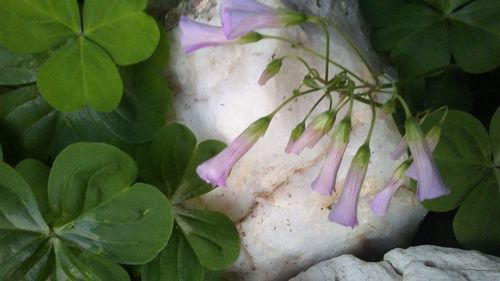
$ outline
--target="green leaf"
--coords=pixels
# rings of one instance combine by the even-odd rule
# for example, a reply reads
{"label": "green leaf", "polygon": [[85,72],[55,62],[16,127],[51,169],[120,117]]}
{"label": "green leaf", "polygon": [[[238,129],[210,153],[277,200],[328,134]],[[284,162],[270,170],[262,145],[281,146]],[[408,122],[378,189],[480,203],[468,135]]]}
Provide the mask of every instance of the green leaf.
{"label": "green leaf", "polygon": [[391,57],[397,66],[402,77],[412,77],[424,74],[426,75],[446,66],[453,60],[465,71],[473,73],[480,73],[489,71],[500,65],[500,22],[496,19],[500,18],[500,1],[485,0],[465,1],[461,0],[451,1],[440,0],[426,1],[432,5],[430,6],[422,1],[411,1],[393,0],[389,1],[367,0],[362,0],[360,4],[364,15],[370,27],[370,36],[372,43],[377,50],[390,52]]}
{"label": "green leaf", "polygon": [[210,192],[213,188],[212,186],[204,181],[197,175],[196,170],[197,166],[216,155],[226,147],[224,143],[214,140],[208,140],[199,144],[196,148],[186,169],[182,178],[181,182],[173,194],[172,199],[175,202],[181,202],[194,197]]}
{"label": "green leaf", "polygon": [[27,183],[13,168],[0,161],[0,265],[0,279],[4,279],[5,275],[20,266],[25,260],[31,256],[49,235],[49,229],[38,210],[35,199]]}
{"label": "green leaf", "polygon": [[156,256],[166,244],[171,233],[173,221],[169,202],[159,190],[153,186],[137,183],[119,191],[89,210],[85,211],[76,219],[54,229],[55,233],[61,238],[72,242],[90,252],[105,256],[115,262],[127,264],[140,264],[148,262]]}
{"label": "green leaf", "polygon": [[160,35],[157,25],[153,18],[148,15],[143,11],[146,7],[148,0],[110,0],[106,1],[96,0],[86,0],[84,4],[83,13],[84,30],[85,36],[105,49],[111,56],[118,65],[126,65],[136,63],[149,57],[155,49],[158,43]]}
{"label": "green leaf", "polygon": [[458,210],[453,222],[453,227],[457,240],[466,248],[478,250],[488,253],[496,254],[500,249],[500,221],[497,214],[500,214],[500,197],[498,191],[498,184],[495,178],[491,173],[482,183],[477,186],[465,200]]}
{"label": "green leaf", "polygon": [[5,276],[5,280],[24,280],[28,281],[33,280],[47,280],[51,276],[54,269],[55,264],[55,260],[53,250],[53,246],[51,242],[47,239],[41,246],[37,248],[35,252],[29,257],[18,267]]}
{"label": "green leaf", "polygon": [[140,168],[140,175],[143,180],[159,187],[175,204],[208,192],[213,189],[210,185],[200,179],[196,173],[196,167],[203,162],[219,153],[226,146],[222,142],[211,140],[205,141],[196,146],[196,139],[193,133],[186,127],[180,124],[169,124],[157,132],[150,146],[140,156],[138,160]]}
{"label": "green leaf", "polygon": [[157,186],[169,197],[171,196],[181,181],[184,173],[188,165],[196,145],[196,138],[192,132],[186,127],[180,124],[170,124],[159,130],[154,137],[150,146],[148,155],[150,168],[154,177],[148,180]]}
{"label": "green leaf", "polygon": [[3,161],[3,151],[0,143],[0,161]]}
{"label": "green leaf", "polygon": [[97,113],[88,106],[78,112],[64,113],[57,112],[45,102],[38,94],[35,87],[26,87],[0,95],[0,140],[4,146],[7,160],[14,163],[27,157],[46,161],[50,156],[54,157],[69,144],[82,141],[106,142],[114,145],[132,154],[135,146],[139,143],[150,141],[157,130],[163,126],[169,105],[170,95],[164,79],[161,73],[168,60],[168,43],[165,36],[163,36],[154,54],[147,60],[138,64],[124,68],[121,73],[124,80],[124,95],[118,107],[110,113]]}
{"label": "green leaf", "polygon": [[425,0],[426,3],[443,12],[447,14],[451,13],[451,12],[460,7],[472,1],[473,0]]}
{"label": "green leaf", "polygon": [[59,281],[74,280],[100,280],[104,281],[105,280],[98,277],[92,270],[92,269],[83,264],[60,240],[56,238],[57,239],[53,239],[54,248],[56,264],[55,273],[55,280]]}
{"label": "green leaf", "polygon": [[450,67],[444,72],[438,76],[427,78],[427,96],[425,99],[425,103],[424,107],[430,109],[436,109],[442,106],[447,106],[452,109],[458,109],[468,111],[472,109],[473,99],[463,72],[459,69],[454,67]]}
{"label": "green leaf", "polygon": [[226,268],[236,261],[240,250],[240,242],[238,233],[234,225],[229,218],[220,213],[211,211],[191,210],[176,208],[174,210],[176,223],[178,224],[186,238],[202,265],[212,270],[217,270]]}
{"label": "green leaf", "polygon": [[175,226],[169,241],[167,245],[157,257],[146,265],[143,269],[142,277],[144,281],[204,281],[205,270],[198,260],[193,250],[180,230],[177,225]]}
{"label": "green leaf", "polygon": [[79,39],[71,41],[53,54],[39,70],[38,83],[38,87],[42,95],[47,102],[56,108],[62,111],[74,111],[79,109],[88,103],[94,108],[99,111],[111,111],[117,106],[121,99],[123,88],[122,82],[118,71],[115,65],[108,55],[102,48],[88,40],[81,37]]}
{"label": "green leaf", "polygon": [[130,280],[128,273],[120,266],[114,263],[103,257],[92,254],[88,252],[85,252],[78,256],[79,260],[93,271],[97,275],[101,277],[101,280],[112,281],[125,281]]}
{"label": "green leaf", "polygon": [[[451,110],[442,126],[442,133],[440,141],[433,154],[439,170],[443,178],[445,185],[451,190],[450,194],[441,197],[433,200],[427,200],[423,202],[424,206],[433,211],[446,211],[454,209],[460,205],[469,194],[484,178],[492,173],[491,156],[491,146],[487,132],[479,121],[468,113],[459,111]],[[442,114],[435,114],[428,117],[423,127],[427,130],[441,119]]]}
{"label": "green leaf", "polygon": [[23,53],[33,53],[49,49],[63,43],[72,37],[76,36],[81,32],[80,25],[80,15],[77,0],[47,0],[43,1],[37,0],[0,0],[0,35],[0,43],[12,51]]}
{"label": "green leaf", "polygon": [[50,172],[50,168],[41,162],[37,160],[31,159],[25,159],[16,165],[15,168],[28,184],[32,191],[36,200],[38,207],[46,222],[49,214],[48,192],[47,194],[48,179]]}
{"label": "green leaf", "polygon": [[59,218],[56,225],[64,224],[72,220],[81,215],[81,213],[92,209],[117,193],[129,187],[134,181],[137,175],[137,168],[133,160],[126,154],[114,147],[106,144],[90,143],[77,143],[68,147],[61,152],[54,161],[49,180],[48,196],[51,209]]}
{"label": "green leaf", "polygon": [[496,167],[500,167],[500,107],[498,107],[493,116],[490,123],[490,127],[489,130],[490,134],[491,142],[493,145],[493,162],[495,163]]}
{"label": "green leaf", "polygon": [[39,67],[48,57],[48,52],[45,52],[37,54],[28,54],[22,55],[13,53],[6,49],[0,46],[0,85],[19,85],[31,83],[36,81],[36,73]]}

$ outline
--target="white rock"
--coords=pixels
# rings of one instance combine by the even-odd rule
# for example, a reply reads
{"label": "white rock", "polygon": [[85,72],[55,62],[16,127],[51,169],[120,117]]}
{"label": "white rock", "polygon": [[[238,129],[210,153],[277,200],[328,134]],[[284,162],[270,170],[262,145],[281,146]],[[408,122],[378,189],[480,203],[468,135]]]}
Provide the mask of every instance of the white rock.
{"label": "white rock", "polygon": [[[322,196],[311,191],[310,184],[318,174],[329,141],[326,137],[312,149],[305,151],[299,156],[285,154],[284,150],[291,130],[303,117],[316,100],[317,96],[304,98],[287,106],[272,122],[266,134],[235,166],[228,180],[228,188],[218,188],[193,203],[223,212],[236,222],[241,235],[242,247],[240,258],[230,271],[234,274],[231,280],[284,280],[315,263],[346,253],[383,253],[391,248],[405,245],[426,212],[415,199],[413,193],[405,188],[400,189],[393,200],[388,215],[382,218],[373,216],[368,203],[382,187],[397,164],[389,159],[389,154],[399,142],[401,138],[392,120],[378,118],[371,143],[372,153],[370,167],[361,193],[358,212],[359,226],[353,230],[328,221],[329,208],[337,200],[338,194],[331,196]],[[319,70],[323,70],[323,62],[287,44],[273,40],[264,40],[255,44],[227,46],[203,49],[189,55],[184,54],[176,41],[172,39],[170,79],[176,84],[172,119],[185,124],[192,129],[200,140],[216,138],[228,143],[243,131],[251,122],[271,112],[299,85],[305,73],[303,66],[293,61],[285,61],[281,73],[263,87],[256,84],[260,74],[272,57],[293,54],[301,55]],[[369,125],[371,112],[368,106],[358,105],[354,107],[353,132],[337,180],[337,191],[340,191],[351,160],[359,145],[364,142]],[[325,39],[319,31],[307,25],[305,29],[298,27],[264,30],[263,33],[278,35],[292,39],[304,45],[322,50]],[[370,79],[370,74],[350,48],[337,36],[333,36],[332,57],[365,79]],[[209,5],[214,1],[202,1],[196,19],[219,25],[216,5]],[[337,9],[340,18],[347,18],[345,23],[359,24],[355,1],[343,1],[350,14],[346,17],[345,10]],[[282,6],[278,1],[270,1],[269,5]],[[323,104],[317,112],[323,111],[327,104]],[[364,38],[359,34],[354,34],[356,38]],[[179,35],[173,30],[174,39]],[[302,1],[296,1],[297,5],[301,6]],[[317,1],[308,1],[310,6]],[[341,113],[336,120],[343,118]]]}
{"label": "white rock", "polygon": [[306,271],[289,280],[290,281],[338,281],[345,280],[354,281],[358,280],[361,281],[365,280],[388,281],[401,280],[400,276],[396,273],[389,263],[385,262],[366,262],[351,255],[344,255],[322,262],[313,266]]}
{"label": "white rock", "polygon": [[500,258],[483,254],[479,252],[425,245],[403,249],[396,249],[389,252],[384,256],[384,261],[378,262],[366,262],[350,255],[344,255],[315,265],[288,281],[362,281],[366,280],[387,281],[471,281],[500,281]]}
{"label": "white rock", "polygon": [[468,251],[457,249],[427,245],[425,246],[413,247],[406,249],[396,249],[389,252],[384,256],[384,260],[390,263],[396,271],[403,275],[404,280],[417,281],[446,281],[465,280],[496,281],[500,280],[500,258],[488,255],[475,251]]}

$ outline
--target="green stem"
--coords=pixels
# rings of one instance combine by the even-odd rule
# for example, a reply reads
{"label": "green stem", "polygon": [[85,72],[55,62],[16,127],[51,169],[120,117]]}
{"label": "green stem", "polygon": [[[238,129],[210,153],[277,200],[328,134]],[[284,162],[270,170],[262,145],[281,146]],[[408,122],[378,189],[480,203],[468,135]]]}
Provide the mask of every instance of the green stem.
{"label": "green stem", "polygon": [[301,62],[308,70],[310,73],[312,70],[312,69],[306,61],[300,57],[296,55],[286,55],[282,58],[289,58],[297,60]]}
{"label": "green stem", "polygon": [[374,105],[374,101],[372,96],[370,92],[368,95],[371,103],[370,105],[372,112],[372,118],[369,129],[368,133],[367,138],[365,141],[365,143],[369,145],[372,134],[374,127],[376,119],[376,110]]}
{"label": "green stem", "polygon": [[326,93],[322,95],[311,108],[304,118],[302,122],[305,122],[315,109],[327,95],[330,95]]}
{"label": "green stem", "polygon": [[301,96],[306,95],[313,92],[320,90],[318,89],[311,89],[300,93],[293,95],[287,99],[281,104],[272,112],[268,115],[269,118],[273,118],[283,107],[291,101]]}
{"label": "green stem", "polygon": [[372,77],[375,81],[376,85],[379,85],[379,81],[378,81],[376,73],[369,63],[365,56],[364,56],[356,45],[348,35],[340,29],[337,25],[330,21],[321,19],[324,22],[328,25],[334,30],[338,32],[350,46],[351,48],[358,56],[364,64],[372,76]]}
{"label": "green stem", "polygon": [[[326,60],[327,59],[323,54],[321,54],[314,50],[306,47],[293,41],[286,38],[281,37],[277,36],[269,35],[262,34],[262,39],[274,39],[283,41],[289,43],[294,46],[297,46],[303,50],[313,55]],[[345,71],[352,76],[357,80],[362,83],[364,84],[368,84],[367,82],[362,79],[362,78],[339,63],[331,59],[328,59],[327,61],[332,64]]]}

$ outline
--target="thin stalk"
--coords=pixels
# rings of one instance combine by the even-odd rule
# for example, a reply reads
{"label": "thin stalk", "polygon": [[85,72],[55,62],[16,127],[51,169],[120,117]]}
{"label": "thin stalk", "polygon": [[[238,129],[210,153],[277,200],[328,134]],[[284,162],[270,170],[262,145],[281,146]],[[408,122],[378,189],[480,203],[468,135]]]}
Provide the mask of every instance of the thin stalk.
{"label": "thin stalk", "polygon": [[370,94],[368,94],[371,104],[370,105],[372,112],[372,118],[369,129],[368,133],[367,138],[365,141],[365,143],[369,145],[374,127],[376,119],[376,110],[374,105],[374,101],[372,96],[370,92]]}
{"label": "thin stalk", "polygon": [[293,95],[287,99],[281,104],[272,112],[268,115],[269,118],[273,118],[283,107],[291,101],[301,96],[306,95],[313,92],[320,90],[318,89],[312,89]]}
{"label": "thin stalk", "polygon": [[338,32],[350,46],[352,49],[358,56],[367,68],[375,81],[376,84],[379,85],[379,81],[378,81],[376,73],[369,63],[368,61],[356,45],[348,35],[340,29],[337,25],[330,21],[326,21],[322,19],[320,19],[324,22],[334,30]]}
{"label": "thin stalk", "polygon": [[327,95],[327,93],[326,93],[322,95],[315,103],[311,108],[304,118],[302,122],[305,122],[315,109]]}
{"label": "thin stalk", "polygon": [[308,70],[310,73],[312,70],[312,69],[306,61],[300,57],[296,55],[286,55],[282,58],[289,58],[294,59],[301,62]]}
{"label": "thin stalk", "polygon": [[[313,55],[326,60],[327,59],[324,55],[312,49],[306,47],[291,40],[279,36],[269,35],[262,34],[262,39],[274,39],[283,41],[289,43],[294,46],[297,46],[303,50]],[[328,59],[327,61],[332,64],[341,69],[345,71],[352,76],[357,80],[362,83],[364,84],[368,84],[367,82],[362,79],[362,78],[339,63],[331,59]]]}

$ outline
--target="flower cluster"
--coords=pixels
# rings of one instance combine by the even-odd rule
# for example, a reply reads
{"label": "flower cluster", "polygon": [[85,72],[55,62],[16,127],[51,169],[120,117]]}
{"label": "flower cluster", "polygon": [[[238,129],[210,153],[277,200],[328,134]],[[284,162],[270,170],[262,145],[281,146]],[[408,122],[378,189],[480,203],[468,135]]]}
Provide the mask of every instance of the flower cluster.
{"label": "flower cluster", "polygon": [[[436,198],[450,193],[442,180],[432,156],[432,152],[438,143],[441,131],[440,125],[436,125],[424,136],[418,120],[412,115],[403,98],[397,94],[397,89],[393,87],[393,97],[383,105],[375,103],[372,97],[384,88],[378,79],[383,76],[372,73],[375,84],[364,81],[353,72],[329,58],[329,35],[328,24],[317,17],[280,9],[275,9],[251,0],[223,0],[220,6],[222,26],[218,27],[197,23],[182,16],[180,21],[181,45],[187,53],[201,48],[232,43],[248,43],[271,37],[255,32],[256,29],[267,27],[283,27],[308,21],[319,25],[325,32],[327,39],[325,55],[309,50],[312,54],[325,59],[325,69],[323,77],[317,69],[311,67],[303,58],[291,55],[284,56],[271,61],[257,82],[262,85],[279,73],[285,59],[296,59],[305,65],[308,70],[301,84],[292,95],[267,116],[261,118],[253,123],[219,154],[199,165],[196,170],[201,178],[212,185],[225,187],[227,178],[236,162],[264,135],[275,114],[291,101],[312,93],[322,93],[315,104],[301,122],[293,129],[285,152],[298,155],[306,148],[312,148],[333,129],[337,115],[341,108],[348,106],[347,113],[337,125],[331,135],[331,140],[324,163],[318,176],[311,184],[312,190],[328,197],[336,191],[337,174],[350,138],[352,128],[351,121],[353,102],[358,101],[370,104],[372,112],[371,124],[365,141],[358,149],[350,165],[338,202],[333,206],[329,216],[330,220],[345,226],[354,227],[358,224],[357,212],[359,195],[369,166],[371,152],[370,141],[376,118],[376,107],[380,107],[386,116],[392,114],[398,100],[406,111],[405,134],[401,143],[390,156],[396,161],[409,149],[412,157],[400,164],[382,191],[375,196],[371,203],[373,212],[377,215],[386,215],[393,194],[411,177],[417,181],[416,198],[421,201]],[[329,109],[317,115],[305,126],[313,110],[325,99],[330,100]],[[329,74],[329,64],[333,64],[343,70],[330,78]],[[332,97],[334,93],[338,93],[338,103],[334,106]],[[355,80],[362,84],[357,86]]]}
{"label": "flower cluster", "polygon": [[254,30],[261,28],[282,27],[302,23],[306,21],[307,17],[303,14],[283,9],[275,9],[251,0],[222,0],[220,6],[220,14],[222,26],[213,26],[196,22],[184,16],[181,17],[179,24],[181,35],[181,45],[185,52],[189,53],[201,48],[236,43],[249,43],[258,41],[262,38]]}

